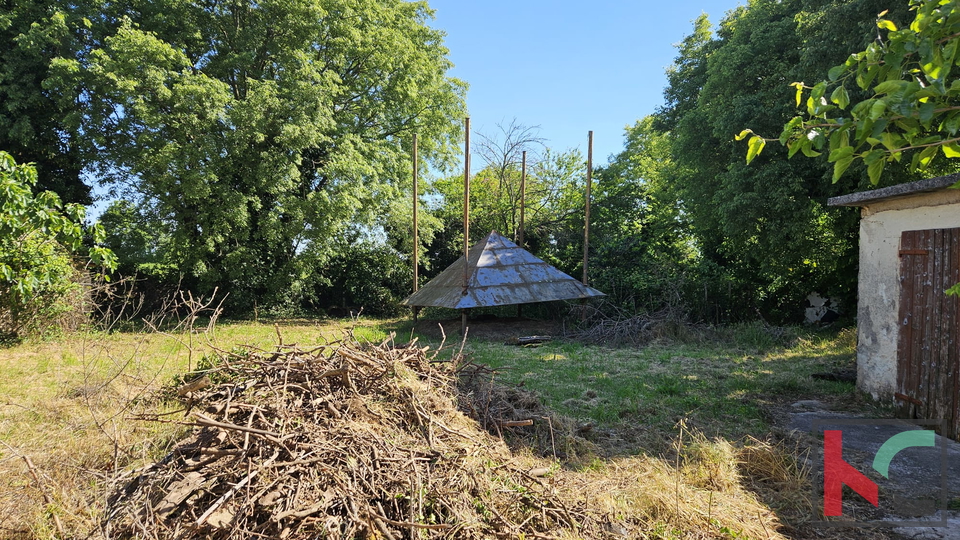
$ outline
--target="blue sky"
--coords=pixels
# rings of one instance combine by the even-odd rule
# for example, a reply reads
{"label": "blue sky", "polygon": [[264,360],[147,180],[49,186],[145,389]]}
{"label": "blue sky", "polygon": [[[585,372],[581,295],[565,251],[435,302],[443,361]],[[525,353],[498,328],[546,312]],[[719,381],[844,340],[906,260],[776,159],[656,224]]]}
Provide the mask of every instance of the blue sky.
{"label": "blue sky", "polygon": [[603,164],[622,148],[624,127],[651,113],[663,102],[662,92],[666,82],[665,70],[676,57],[675,45],[693,30],[692,21],[705,12],[715,26],[727,12],[747,0],[608,1],[536,0],[428,0],[436,15],[432,26],[446,32],[445,42],[456,67],[449,73],[470,83],[467,99],[473,131],[495,134],[497,122],[507,124],[513,119],[527,126],[539,125],[548,146],[559,151],[578,146],[586,156],[588,130],[594,130],[594,164]]}

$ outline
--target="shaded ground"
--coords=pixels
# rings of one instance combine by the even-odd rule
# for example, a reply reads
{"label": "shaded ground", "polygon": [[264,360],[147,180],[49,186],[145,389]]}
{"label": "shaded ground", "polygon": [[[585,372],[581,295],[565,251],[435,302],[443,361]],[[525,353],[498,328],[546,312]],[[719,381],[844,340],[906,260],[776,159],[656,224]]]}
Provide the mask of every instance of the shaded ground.
{"label": "shaded ground", "polygon": [[[880,531],[894,538],[939,539],[960,539],[960,513],[942,508],[953,507],[960,496],[960,444],[936,435],[934,448],[916,447],[901,450],[890,463],[889,479],[876,472],[872,465],[877,452],[886,441],[901,432],[922,429],[916,425],[894,419],[878,419],[870,414],[855,410],[835,410],[819,400],[801,400],[779,410],[779,417],[790,438],[807,454],[806,459],[812,471],[812,486],[822,487],[823,442],[822,437],[823,429],[840,430],[843,436],[843,459],[878,484],[880,506],[876,509],[850,490],[844,490],[844,519],[880,522],[903,522],[910,527],[897,527]],[[817,489],[815,495],[820,501],[823,489]],[[929,527],[917,526],[929,522]]]}
{"label": "shaded ground", "polygon": [[[549,320],[537,320],[520,317],[495,317],[487,315],[482,315],[468,319],[468,337],[490,341],[507,341],[518,337],[535,335],[558,336],[563,333],[563,326],[560,322]],[[460,317],[440,320],[421,319],[414,326],[415,331],[420,334],[435,339],[440,339],[445,334],[448,343],[461,341],[461,321]]]}
{"label": "shaded ground", "polygon": [[[750,437],[780,441],[810,473],[810,485],[822,487],[822,439],[810,433],[809,420],[814,417],[886,418],[892,413],[857,391],[851,382],[814,379],[814,373],[848,373],[855,370],[852,333],[847,331],[825,337],[815,334],[794,336],[764,325],[746,325],[700,343],[656,343],[642,348],[615,348],[558,341],[530,350],[504,344],[521,335],[560,334],[563,329],[549,322],[504,319],[472,322],[465,350],[478,360],[493,366],[501,380],[536,392],[548,406],[591,427],[587,435],[608,456],[642,453],[669,456],[680,426],[734,442]],[[780,500],[780,494],[760,488],[756,493],[773,507],[785,522],[796,524],[783,532],[798,539],[885,538],[957,538],[950,528],[910,528],[822,527],[809,523],[816,518],[812,505],[822,505],[821,495],[809,487],[807,503]],[[911,477],[915,480],[897,483],[881,479],[881,499],[887,503],[878,510],[851,493],[845,494],[844,516],[853,515],[860,519],[883,519],[889,516],[909,517],[905,501],[921,500],[933,474],[917,474],[917,459],[923,465],[923,458],[914,456],[911,464],[893,465],[891,478]],[[845,458],[860,470],[868,470],[882,431],[873,438],[851,436]],[[448,343],[459,340],[459,319],[445,321]],[[429,332],[421,321],[418,332],[439,336],[439,330]]]}

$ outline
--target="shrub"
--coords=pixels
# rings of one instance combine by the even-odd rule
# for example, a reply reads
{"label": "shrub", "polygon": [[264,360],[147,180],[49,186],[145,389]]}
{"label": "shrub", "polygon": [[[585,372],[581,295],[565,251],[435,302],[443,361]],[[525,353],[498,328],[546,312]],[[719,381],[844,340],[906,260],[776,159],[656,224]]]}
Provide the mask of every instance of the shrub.
{"label": "shrub", "polygon": [[[28,330],[39,330],[70,309],[71,299],[80,290],[73,256],[81,250],[85,234],[82,224],[85,214],[84,208],[77,204],[63,204],[55,193],[46,191],[34,195],[32,188],[37,182],[36,169],[30,165],[18,165],[9,154],[0,151],[0,336],[14,340]],[[91,260],[110,268],[115,267],[115,259],[109,250],[95,245],[87,250]],[[97,225],[87,229],[95,244],[103,239],[103,229]]]}

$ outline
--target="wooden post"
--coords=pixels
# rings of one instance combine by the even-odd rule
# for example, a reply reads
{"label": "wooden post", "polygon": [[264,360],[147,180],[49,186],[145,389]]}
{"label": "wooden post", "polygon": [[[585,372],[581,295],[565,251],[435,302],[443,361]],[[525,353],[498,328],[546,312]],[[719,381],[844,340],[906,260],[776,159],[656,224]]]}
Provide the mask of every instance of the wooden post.
{"label": "wooden post", "polygon": [[[415,294],[418,290],[418,265],[419,261],[418,256],[419,245],[418,228],[418,196],[419,192],[418,187],[418,135],[414,132],[412,142],[412,152],[413,190],[412,196],[413,200],[413,251],[412,255],[413,267],[413,285],[412,289]],[[413,306],[413,317],[415,323],[418,319],[419,307]]]}
{"label": "wooden post", "polygon": [[[463,288],[462,295],[467,295],[469,284],[469,227],[470,183],[470,119],[468,116],[465,120],[464,173],[464,212],[463,216],[464,230],[464,243],[463,247],[464,261],[464,265]],[[465,336],[467,321],[467,312],[463,310],[461,316],[461,333]]]}
{"label": "wooden post", "polygon": [[419,246],[418,231],[418,136],[414,132],[412,141],[413,163],[413,292],[418,292],[418,250]]}
{"label": "wooden post", "polygon": [[589,239],[590,217],[591,188],[592,180],[592,165],[593,143],[593,131],[588,131],[588,148],[585,205],[584,239],[583,256],[583,273],[582,282],[584,286],[588,286],[588,259]]}
{"label": "wooden post", "polygon": [[[525,194],[526,172],[526,164],[527,152],[523,150],[522,155],[521,180],[520,187],[520,219],[518,235],[518,245],[525,250],[524,234],[525,220]],[[522,304],[517,304],[517,316],[518,318],[522,317]]]}
{"label": "wooden post", "polygon": [[520,185],[520,221],[518,235],[518,244],[521,248],[525,248],[524,243],[525,210],[525,194],[526,172],[526,162],[527,152],[523,150],[522,155],[521,182]]}

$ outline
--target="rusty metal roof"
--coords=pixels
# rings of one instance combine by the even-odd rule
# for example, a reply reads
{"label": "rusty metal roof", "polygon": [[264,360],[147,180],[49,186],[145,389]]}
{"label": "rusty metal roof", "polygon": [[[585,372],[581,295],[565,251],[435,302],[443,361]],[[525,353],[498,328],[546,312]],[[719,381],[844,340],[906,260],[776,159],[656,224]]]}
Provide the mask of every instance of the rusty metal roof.
{"label": "rusty metal roof", "polygon": [[587,286],[543,261],[493,230],[489,235],[472,247],[468,252],[467,283],[464,287],[464,258],[462,257],[405,300],[404,305],[422,307],[432,306],[459,309],[577,299],[604,296],[602,292]]}

